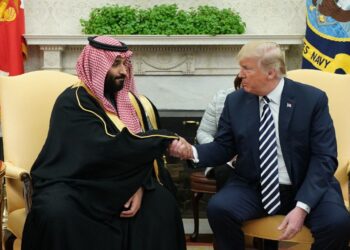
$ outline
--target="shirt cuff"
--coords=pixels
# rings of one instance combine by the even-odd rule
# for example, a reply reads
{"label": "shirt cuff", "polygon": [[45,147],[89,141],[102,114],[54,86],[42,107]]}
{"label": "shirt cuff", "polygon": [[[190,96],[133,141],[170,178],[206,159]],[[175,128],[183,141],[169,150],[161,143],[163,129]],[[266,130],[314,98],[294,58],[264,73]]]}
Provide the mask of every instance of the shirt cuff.
{"label": "shirt cuff", "polygon": [[311,209],[308,205],[302,202],[298,201],[296,205],[298,207],[304,210],[309,214]]}
{"label": "shirt cuff", "polygon": [[198,157],[198,153],[195,147],[193,146],[192,145],[193,157],[195,157],[191,160],[195,163],[198,163],[199,161]]}
{"label": "shirt cuff", "polygon": [[213,167],[207,167],[204,172],[204,175],[207,176],[210,174],[213,169]]}

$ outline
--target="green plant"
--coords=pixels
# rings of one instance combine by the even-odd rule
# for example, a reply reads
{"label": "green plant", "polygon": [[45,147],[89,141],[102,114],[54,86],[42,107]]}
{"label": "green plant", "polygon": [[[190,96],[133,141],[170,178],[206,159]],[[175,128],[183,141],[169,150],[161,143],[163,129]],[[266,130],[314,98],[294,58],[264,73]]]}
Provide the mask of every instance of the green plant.
{"label": "green plant", "polygon": [[129,6],[109,5],[93,9],[88,20],[81,19],[80,21],[83,28],[82,32],[86,34],[96,34],[100,35],[109,34],[115,35],[119,34],[164,35],[208,34],[208,35],[229,34],[241,34],[245,32],[245,25],[238,13],[230,9],[218,9],[217,7],[204,5],[197,8],[193,8],[189,10],[180,10],[176,4],[167,5],[164,4],[160,5],[156,5],[152,8],[144,9]]}

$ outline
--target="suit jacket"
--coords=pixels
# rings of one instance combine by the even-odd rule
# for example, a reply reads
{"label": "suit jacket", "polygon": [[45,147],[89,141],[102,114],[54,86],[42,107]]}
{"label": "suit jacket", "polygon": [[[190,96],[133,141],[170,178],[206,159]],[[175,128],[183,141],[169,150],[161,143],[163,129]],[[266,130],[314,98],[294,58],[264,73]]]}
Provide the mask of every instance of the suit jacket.
{"label": "suit jacket", "polygon": [[[330,197],[335,193],[339,202],[340,186],[333,176],[337,166],[337,153],[335,133],[332,120],[329,113],[327,96],[324,92],[316,88],[285,78],[285,84],[282,93],[279,114],[279,129],[280,143],[287,170],[293,186],[297,191],[295,199],[305,203],[313,208],[328,191],[332,190]],[[233,180],[246,183],[259,187],[260,175],[258,142],[259,132],[259,100],[258,96],[248,93],[241,89],[228,95],[219,123],[218,131],[213,142],[206,144],[196,145],[199,161],[199,167],[209,166],[222,164],[231,159],[234,155],[238,154]]]}

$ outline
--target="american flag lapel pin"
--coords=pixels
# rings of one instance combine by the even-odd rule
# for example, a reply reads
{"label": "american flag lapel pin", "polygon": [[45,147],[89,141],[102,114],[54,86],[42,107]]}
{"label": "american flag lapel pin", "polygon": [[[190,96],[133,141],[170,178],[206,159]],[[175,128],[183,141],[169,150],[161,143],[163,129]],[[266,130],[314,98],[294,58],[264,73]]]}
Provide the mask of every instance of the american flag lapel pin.
{"label": "american flag lapel pin", "polygon": [[292,108],[292,104],[289,102],[287,102],[286,107],[288,108]]}

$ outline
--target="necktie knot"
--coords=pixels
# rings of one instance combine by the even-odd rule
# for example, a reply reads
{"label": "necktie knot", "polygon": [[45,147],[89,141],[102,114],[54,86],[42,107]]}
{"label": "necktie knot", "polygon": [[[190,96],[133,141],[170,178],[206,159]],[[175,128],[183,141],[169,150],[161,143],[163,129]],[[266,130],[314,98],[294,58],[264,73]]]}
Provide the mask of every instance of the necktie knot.
{"label": "necktie knot", "polygon": [[271,100],[266,96],[263,96],[264,103],[268,104]]}

